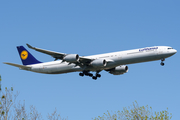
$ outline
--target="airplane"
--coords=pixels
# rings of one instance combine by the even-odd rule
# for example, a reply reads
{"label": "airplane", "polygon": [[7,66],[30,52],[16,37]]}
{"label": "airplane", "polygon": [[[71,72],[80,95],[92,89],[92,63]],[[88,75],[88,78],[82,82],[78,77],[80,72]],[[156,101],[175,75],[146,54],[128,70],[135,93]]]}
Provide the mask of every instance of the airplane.
{"label": "airplane", "polygon": [[[128,68],[127,64],[131,64],[145,62],[159,60],[161,60],[161,65],[164,66],[164,62],[165,58],[167,58],[175,54],[178,51],[168,46],[158,46],[148,47],[130,50],[115,52],[103,54],[88,56],[80,56],[77,54],[68,54],[51,51],[34,47],[28,44],[26,44],[29,48],[48,55],[52,56],[56,60],[49,62],[44,62],[44,63],[39,61],[28,51],[22,46],[17,46],[18,51],[23,64],[23,65],[5,62],[4,64],[6,64],[20,68],[20,69],[39,73],[50,74],[59,74],[73,72],[80,72],[79,75],[82,76],[88,76],[92,77],[92,79],[96,80],[96,79],[101,77],[101,74],[98,74],[103,70],[104,70],[114,75],[120,75],[128,72]],[[94,75],[90,72],[96,72],[95,75]]]}

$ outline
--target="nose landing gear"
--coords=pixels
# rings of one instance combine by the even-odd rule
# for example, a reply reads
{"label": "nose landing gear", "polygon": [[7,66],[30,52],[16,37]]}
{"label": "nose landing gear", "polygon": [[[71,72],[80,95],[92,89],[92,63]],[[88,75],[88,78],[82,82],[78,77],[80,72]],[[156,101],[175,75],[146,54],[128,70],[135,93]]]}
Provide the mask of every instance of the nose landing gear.
{"label": "nose landing gear", "polygon": [[162,57],[160,65],[163,66],[165,65],[163,61],[165,61],[164,57],[163,59]]}
{"label": "nose landing gear", "polygon": [[163,62],[159,63],[162,65],[160,66],[164,66],[164,63]]}

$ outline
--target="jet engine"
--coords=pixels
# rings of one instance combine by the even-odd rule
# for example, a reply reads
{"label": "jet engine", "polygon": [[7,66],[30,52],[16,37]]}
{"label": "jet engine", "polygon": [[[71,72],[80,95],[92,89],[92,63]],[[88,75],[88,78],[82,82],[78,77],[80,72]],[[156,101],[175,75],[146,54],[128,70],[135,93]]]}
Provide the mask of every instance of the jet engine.
{"label": "jet engine", "polygon": [[65,56],[63,60],[67,62],[75,62],[79,61],[79,55],[77,54],[69,54]]}
{"label": "jet engine", "polygon": [[91,65],[94,67],[102,67],[106,66],[107,62],[105,59],[97,59],[93,61],[92,60]]}
{"label": "jet engine", "polygon": [[128,66],[124,65],[122,66],[118,66],[112,69],[108,70],[109,72],[110,73],[114,75],[120,75],[128,72]]}

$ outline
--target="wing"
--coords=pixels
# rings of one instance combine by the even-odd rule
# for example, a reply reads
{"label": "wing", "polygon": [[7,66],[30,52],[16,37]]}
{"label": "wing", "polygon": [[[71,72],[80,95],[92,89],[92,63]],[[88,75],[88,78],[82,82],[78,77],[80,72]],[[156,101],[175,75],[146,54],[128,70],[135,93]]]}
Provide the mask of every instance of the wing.
{"label": "wing", "polygon": [[55,58],[58,59],[63,59],[65,55],[66,57],[66,54],[65,53],[61,53],[47,50],[34,47],[30,46],[32,45],[26,44],[28,47],[37,51],[40,52],[50,55]]}
{"label": "wing", "polygon": [[[69,55],[71,54],[69,54],[61,53],[47,50],[34,47],[30,46],[32,45],[27,44],[28,47],[37,51],[40,52],[47,54],[55,58],[55,60],[60,59],[64,61],[65,61],[64,58]],[[84,57],[79,57],[79,61],[72,62],[66,61],[70,63],[75,63],[77,65],[89,65],[91,62],[92,61],[95,59],[91,59]]]}

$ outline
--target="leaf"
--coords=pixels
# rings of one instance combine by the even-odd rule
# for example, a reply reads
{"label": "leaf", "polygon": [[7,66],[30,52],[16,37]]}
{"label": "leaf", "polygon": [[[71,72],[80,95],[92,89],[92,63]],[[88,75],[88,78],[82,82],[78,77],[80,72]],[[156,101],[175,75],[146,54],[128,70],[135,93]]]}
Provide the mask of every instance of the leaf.
{"label": "leaf", "polygon": [[13,87],[11,87],[11,91],[13,91]]}

